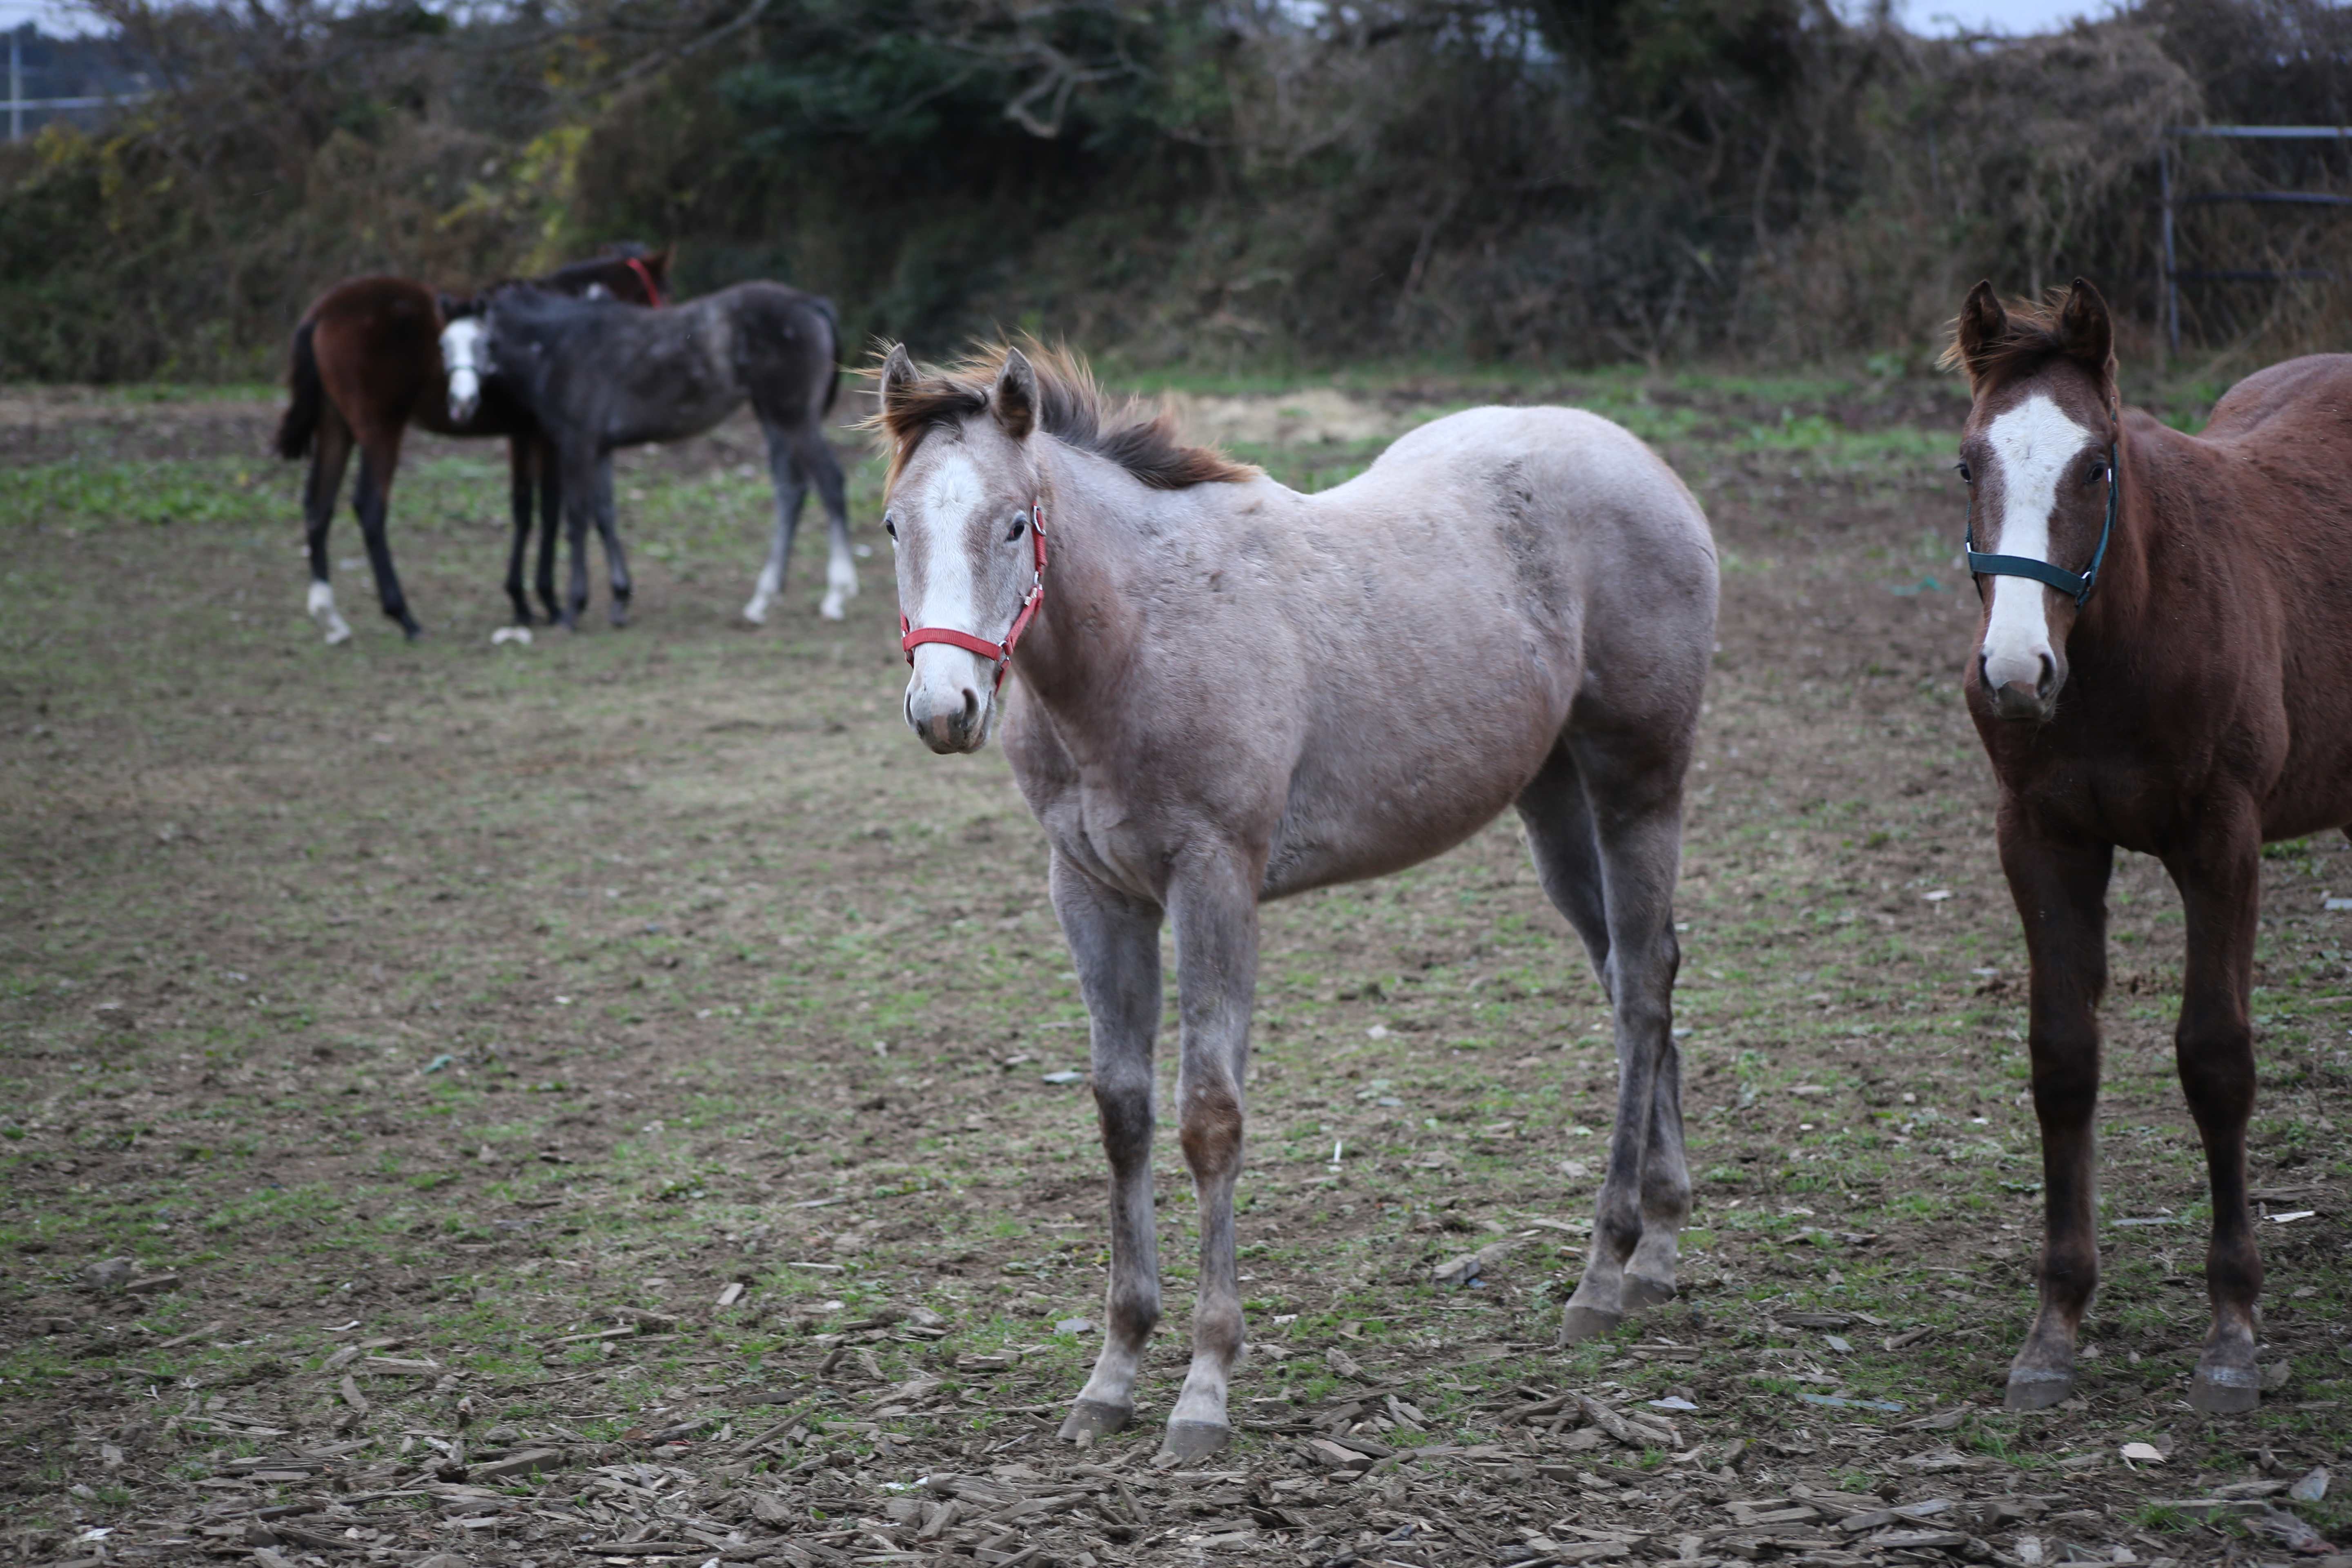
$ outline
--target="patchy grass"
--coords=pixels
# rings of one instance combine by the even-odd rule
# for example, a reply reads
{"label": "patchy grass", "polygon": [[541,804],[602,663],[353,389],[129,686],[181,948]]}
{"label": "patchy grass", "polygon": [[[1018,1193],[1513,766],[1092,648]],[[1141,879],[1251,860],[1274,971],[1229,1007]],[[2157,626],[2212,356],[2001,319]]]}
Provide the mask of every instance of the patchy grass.
{"label": "patchy grass", "polygon": [[[1080,1484],[1043,1436],[1091,1357],[1106,1262],[1090,1104],[1082,1007],[1044,894],[1044,853],[999,758],[933,759],[904,733],[886,552],[843,626],[815,621],[809,552],[782,625],[751,633],[733,622],[763,546],[769,500],[746,429],[625,461],[621,500],[640,576],[638,626],[493,647],[503,620],[504,470],[491,451],[421,440],[394,492],[393,545],[431,637],[413,647],[368,616],[353,647],[324,649],[301,614],[296,473],[207,443],[200,407],[152,455],[136,399],[0,479],[11,623],[0,635],[1,1405],[28,1554],[66,1554],[79,1526],[213,1522],[319,1493],[315,1480],[241,1481],[236,1460],[321,1453],[350,1495],[419,1492],[347,1510],[368,1552],[458,1542],[487,1561],[688,1516],[835,1549],[926,1469],[1026,1464],[1041,1483]],[[1552,1352],[1613,1110],[1605,1005],[1504,823],[1436,864],[1267,910],[1241,1232],[1254,1357],[1236,1386],[1237,1468],[1291,1488],[1200,1509],[1135,1465],[1148,1531],[1115,1502],[1040,1541],[1065,1560],[1136,1561],[1233,1520],[1266,1552],[1338,1553],[1371,1505],[1479,1541],[1505,1527],[1720,1535],[1726,1500],[1811,1488],[1962,1500],[1979,1532],[2213,1557],[2225,1532],[2166,1503],[2339,1453],[2347,1434],[2344,1098],[2352,1082],[2352,918],[2322,906],[2352,880],[2341,839],[2278,846],[2265,860],[2255,1184],[2289,1224],[2264,1223],[2269,1351],[2286,1381],[2254,1416],[2204,1422],[2179,1402],[2202,1321],[2202,1163],[2171,1076],[2181,916],[2152,861],[2119,860],[2103,1171],[2105,1275],[2080,1402],[2024,1418],[1990,1404],[2030,1310],[2041,1176],[2023,1059],[2022,950],[1991,847],[1990,784],[1951,679],[1976,612],[1955,572],[1949,390],[1898,377],[1452,382],[1431,374],[1339,389],[1392,428],[1496,395],[1581,400],[1659,443],[1709,507],[1726,553],[1726,611],[1688,818],[1679,1016],[1697,1199],[1680,1300],[1603,1342]],[[1143,1457],[1176,1385],[1197,1238],[1173,1152],[1160,1171],[1170,1310],[1139,1430],[1096,1458]],[[541,1444],[566,1450],[562,1479],[477,1487],[541,1509],[445,1529],[427,1466]],[[1580,1390],[1676,1425],[1683,1447],[1596,1451],[1597,1427],[1503,1425],[1515,1388]],[[1344,1484],[1304,1471],[1295,1444],[1332,1414],[1360,1440],[1467,1449]],[[1360,472],[1379,439],[1249,437],[1244,402],[1231,447],[1307,488]],[[1430,1265],[1502,1238],[1519,1244],[1474,1290],[1438,1289]],[[875,542],[878,466],[852,469],[858,537]],[[366,596],[349,522],[335,536],[347,614]],[[81,1272],[115,1257],[153,1291],[101,1292]],[[2114,1457],[2134,1437],[2171,1444],[2168,1466],[2132,1472]],[[2071,1524],[1982,1512],[2012,1493]],[[687,1515],[637,1497],[660,1473]]]}

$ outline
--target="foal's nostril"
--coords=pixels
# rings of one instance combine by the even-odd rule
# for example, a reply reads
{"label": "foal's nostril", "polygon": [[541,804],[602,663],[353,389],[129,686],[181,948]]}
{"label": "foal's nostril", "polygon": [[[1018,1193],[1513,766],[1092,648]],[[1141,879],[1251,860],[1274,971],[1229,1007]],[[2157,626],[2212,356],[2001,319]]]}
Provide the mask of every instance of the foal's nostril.
{"label": "foal's nostril", "polygon": [[961,727],[967,733],[976,727],[980,717],[981,706],[980,699],[976,691],[969,687],[962,689],[963,708]]}
{"label": "foal's nostril", "polygon": [[2049,654],[2045,653],[2039,656],[2040,674],[2036,686],[2037,693],[2045,700],[2053,695],[2055,680],[2054,658]]}

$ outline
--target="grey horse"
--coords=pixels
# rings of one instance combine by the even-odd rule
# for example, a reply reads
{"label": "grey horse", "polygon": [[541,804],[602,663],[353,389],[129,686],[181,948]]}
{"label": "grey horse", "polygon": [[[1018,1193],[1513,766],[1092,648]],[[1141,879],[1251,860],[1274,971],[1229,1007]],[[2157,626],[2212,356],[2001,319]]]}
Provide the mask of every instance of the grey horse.
{"label": "grey horse", "polygon": [[760,624],[782,585],[805,493],[813,483],[829,517],[831,549],[822,614],[836,621],[856,588],[842,473],[823,431],[838,387],[838,333],[833,309],[825,300],[771,282],[751,281],[660,311],[630,308],[608,300],[572,300],[524,286],[498,290],[444,329],[441,349],[449,374],[451,418],[463,424],[485,382],[493,379],[529,412],[554,450],[572,563],[563,624],[574,626],[588,600],[585,531],[593,521],[605,543],[614,625],[624,624],[632,586],[616,524],[609,454],[616,447],[683,438],[710,429],[749,401],[765,432],[776,505],[772,545],[744,617]]}
{"label": "grey horse", "polygon": [[924,373],[898,347],[881,364],[879,425],[894,449],[886,502],[911,666],[904,717],[935,752],[976,751],[994,728],[1005,671],[1019,673],[1003,717],[1005,752],[1051,847],[1051,890],[1091,1017],[1092,1079],[1110,1173],[1111,1260],[1105,1344],[1061,1431],[1081,1444],[1124,1426],[1160,1302],[1150,1170],[1161,921],[1173,923],[1181,1021],[1178,1137],[1197,1187],[1202,1249],[1191,1365],[1164,1436],[1179,1458],[1214,1452],[1229,1438],[1228,1383],[1244,1344],[1233,1219],[1260,901],[1399,870],[1459,844],[1509,805],[1520,812],[1542,887],[1584,942],[1614,1008],[1620,1100],[1588,1263],[1561,1322],[1563,1340],[1596,1335],[1674,1293],[1677,1233],[1689,1206],[1670,1006],[1679,954],[1672,919],[1684,784],[1713,644],[1719,574],[1703,510],[1664,462],[1616,425],[1562,408],[1473,409],[1415,429],[1349,484],[1305,496],[1176,438],[1168,417],[1106,405],[1081,363],[1035,348],[989,347],[951,371]]}

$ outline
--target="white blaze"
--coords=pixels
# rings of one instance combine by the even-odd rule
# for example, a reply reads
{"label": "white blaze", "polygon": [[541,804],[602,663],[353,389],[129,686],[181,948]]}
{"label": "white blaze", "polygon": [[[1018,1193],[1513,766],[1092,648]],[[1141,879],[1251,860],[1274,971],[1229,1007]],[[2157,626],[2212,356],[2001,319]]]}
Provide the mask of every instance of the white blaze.
{"label": "white blaze", "polygon": [[471,416],[479,400],[480,377],[488,369],[484,325],[478,319],[467,318],[449,323],[441,337],[441,347],[447,375],[449,411],[452,421],[462,424]]}
{"label": "white blaze", "polygon": [[[911,626],[960,630],[991,642],[1002,638],[1005,626],[979,625],[970,542],[976,514],[988,504],[987,489],[975,465],[961,452],[949,452],[925,474],[920,489],[897,510],[901,533],[919,527],[924,539],[922,602],[906,608]],[[994,685],[995,664],[979,655],[946,644],[928,643],[915,648],[908,698],[910,710],[919,691],[934,711],[946,711],[960,707],[966,689],[978,692],[984,714]]]}
{"label": "white blaze", "polygon": [[[2094,439],[2094,432],[2072,419],[2049,396],[2038,394],[1993,420],[1985,431],[2002,498],[1999,534],[1990,552],[2051,562],[2050,521],[2059,486],[2073,463]],[[2017,680],[2034,687],[2041,680],[2043,658],[2052,657],[2044,584],[2028,578],[1997,576],[1990,579],[1991,605],[1983,644],[1985,681],[1992,690]],[[2062,563],[2071,572],[2082,563]]]}

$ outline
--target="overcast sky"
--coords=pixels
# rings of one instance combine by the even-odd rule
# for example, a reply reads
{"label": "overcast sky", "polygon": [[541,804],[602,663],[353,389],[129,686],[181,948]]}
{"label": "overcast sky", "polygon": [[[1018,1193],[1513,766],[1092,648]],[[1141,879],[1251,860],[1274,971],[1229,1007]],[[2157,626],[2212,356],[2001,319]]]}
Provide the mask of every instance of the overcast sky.
{"label": "overcast sky", "polygon": [[2016,36],[2062,30],[2078,17],[2104,16],[2115,8],[2100,0],[1897,0],[1896,15],[1912,32],[1928,36],[1949,36],[1958,33],[1997,33]]}
{"label": "overcast sky", "polygon": [[[2103,0],[1896,0],[1897,16],[1916,33],[1946,37],[1958,32],[1995,32],[2017,36],[2061,29],[2079,16],[2105,14],[2111,7]],[[89,14],[59,0],[0,0],[0,29],[11,28],[28,19],[38,22],[45,32],[55,35],[93,30],[95,25]]]}

